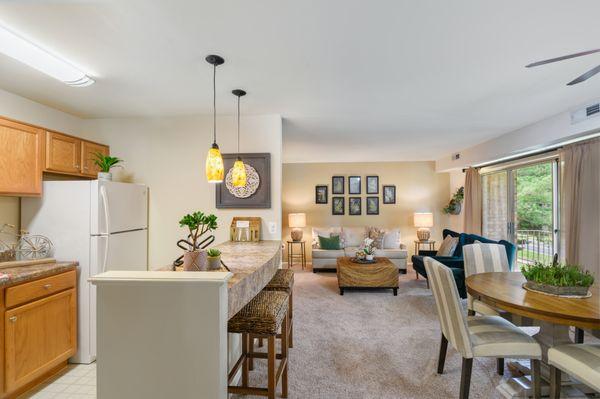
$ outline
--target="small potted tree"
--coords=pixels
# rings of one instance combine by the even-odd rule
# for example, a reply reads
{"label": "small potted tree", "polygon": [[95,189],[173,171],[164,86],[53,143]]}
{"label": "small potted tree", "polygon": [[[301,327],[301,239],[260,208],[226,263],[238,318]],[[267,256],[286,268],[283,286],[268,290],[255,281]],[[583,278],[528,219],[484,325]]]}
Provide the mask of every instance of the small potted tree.
{"label": "small potted tree", "polygon": [[112,181],[112,173],[110,172],[111,168],[116,167],[120,167],[123,160],[119,158],[106,155],[98,152],[93,155],[95,156],[94,163],[100,168],[100,172],[98,172],[98,179],[103,180]]}
{"label": "small potted tree", "polygon": [[192,244],[192,248],[184,253],[183,265],[184,271],[198,271],[207,270],[208,265],[206,252],[198,249],[199,238],[207,232],[215,230],[217,227],[217,218],[214,214],[206,215],[202,212],[198,211],[191,214],[187,214],[181,219],[179,223],[181,227],[187,227],[189,231],[189,236]]}
{"label": "small potted tree", "polygon": [[208,270],[219,270],[221,267],[221,253],[220,249],[212,248],[207,250],[208,260]]}

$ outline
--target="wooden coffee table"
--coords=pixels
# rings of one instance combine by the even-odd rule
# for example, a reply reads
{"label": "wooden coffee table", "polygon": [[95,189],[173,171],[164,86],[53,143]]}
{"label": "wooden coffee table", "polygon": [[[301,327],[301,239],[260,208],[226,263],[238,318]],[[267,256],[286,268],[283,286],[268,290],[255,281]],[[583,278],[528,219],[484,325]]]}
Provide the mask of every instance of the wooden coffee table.
{"label": "wooden coffee table", "polygon": [[361,264],[352,262],[350,257],[339,257],[337,260],[337,276],[340,295],[344,295],[344,290],[350,288],[367,288],[392,289],[394,296],[397,296],[399,281],[399,269],[388,258],[382,257],[375,258],[377,263],[369,264]]}

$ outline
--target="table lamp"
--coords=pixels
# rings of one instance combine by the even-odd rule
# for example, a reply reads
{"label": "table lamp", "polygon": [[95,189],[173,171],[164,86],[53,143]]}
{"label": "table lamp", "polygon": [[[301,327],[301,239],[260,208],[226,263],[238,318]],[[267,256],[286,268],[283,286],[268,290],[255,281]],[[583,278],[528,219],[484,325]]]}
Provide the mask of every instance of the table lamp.
{"label": "table lamp", "polygon": [[428,241],[430,237],[430,232],[429,228],[433,227],[433,214],[429,212],[424,213],[414,213],[414,226],[418,228],[417,232],[417,236],[420,241]]}
{"label": "table lamp", "polygon": [[293,241],[301,241],[303,236],[303,232],[302,228],[306,227],[306,217],[305,213],[291,213],[288,215],[289,227],[292,227],[291,233],[291,237]]}

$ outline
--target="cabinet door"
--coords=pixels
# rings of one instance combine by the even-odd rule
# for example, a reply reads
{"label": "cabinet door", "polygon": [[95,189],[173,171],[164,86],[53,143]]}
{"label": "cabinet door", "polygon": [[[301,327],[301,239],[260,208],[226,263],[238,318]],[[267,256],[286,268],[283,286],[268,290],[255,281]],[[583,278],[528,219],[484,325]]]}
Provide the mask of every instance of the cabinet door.
{"label": "cabinet door", "polygon": [[54,132],[47,132],[46,141],[46,170],[50,171],[74,174],[80,174],[81,144],[81,140],[73,137]]}
{"label": "cabinet door", "polygon": [[81,152],[82,165],[81,169],[81,173],[87,176],[93,177],[97,177],[97,174],[100,170],[98,166],[94,163],[96,153],[101,153],[104,155],[109,155],[109,147],[107,146],[94,143],[86,141],[82,141]]}
{"label": "cabinet door", "polygon": [[42,190],[42,172],[44,155],[43,150],[44,137],[42,129],[0,118],[0,195],[40,195]]}
{"label": "cabinet door", "polygon": [[6,391],[10,392],[18,388],[40,376],[45,372],[65,361],[76,352],[77,319],[76,314],[76,290],[73,288],[40,300],[6,311],[5,316],[5,375]]}

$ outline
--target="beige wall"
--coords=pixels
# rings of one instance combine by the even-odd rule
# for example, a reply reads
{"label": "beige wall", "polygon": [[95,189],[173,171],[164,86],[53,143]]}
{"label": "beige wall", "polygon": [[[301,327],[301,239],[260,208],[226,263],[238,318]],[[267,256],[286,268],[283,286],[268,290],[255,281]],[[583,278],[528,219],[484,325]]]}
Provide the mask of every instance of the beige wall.
{"label": "beige wall", "polygon": [[[308,225],[304,230],[304,237],[307,242],[307,256],[310,256],[311,226],[365,226],[400,227],[402,240],[406,244],[410,255],[414,252],[414,241],[416,237],[416,229],[413,225],[413,212],[434,212],[434,226],[432,230],[432,238],[440,242],[442,229],[449,226],[449,216],[443,214],[441,210],[447,203],[450,197],[450,179],[448,173],[435,173],[435,162],[383,162],[379,163],[291,163],[283,165],[283,220],[284,226],[283,237],[288,240],[290,235],[287,214],[297,212],[306,212]],[[362,195],[362,216],[348,216],[348,191],[347,178],[350,174],[363,176]],[[332,175],[341,175],[346,177],[345,196],[346,216],[333,216],[331,212],[331,179]],[[366,215],[366,198],[365,181],[367,175],[378,175],[380,186],[380,215]],[[382,187],[384,185],[396,185],[397,197],[397,204],[382,204]],[[315,185],[328,185],[329,196],[327,204],[315,204]]]}
{"label": "beige wall", "polygon": [[[149,188],[149,267],[154,268],[168,265],[183,252],[176,246],[176,241],[187,236],[186,231],[177,223],[184,214],[197,210],[217,214],[219,227],[215,234],[217,243],[229,240],[229,227],[233,216],[259,216],[263,219],[262,232],[263,239],[281,239],[281,168],[282,124],[280,115],[242,117],[241,152],[267,152],[271,154],[271,209],[248,209],[216,210],[215,205],[215,187],[206,181],[204,164],[206,155],[212,141],[212,118],[207,116],[147,118],[99,119],[85,121],[85,137],[111,145],[111,154],[125,159],[124,169],[115,171],[115,179],[146,184]],[[218,142],[223,153],[236,152],[236,126],[234,117],[218,117]],[[276,223],[275,233],[269,233],[268,222]]]}
{"label": "beige wall", "polygon": [[[461,169],[449,172],[450,184],[450,199],[462,185],[464,188],[465,180],[465,174]],[[459,232],[463,232],[464,222],[464,214],[461,209],[461,213],[458,215],[448,215],[449,221],[448,228],[455,231]],[[464,202],[463,205],[464,208]]]}

